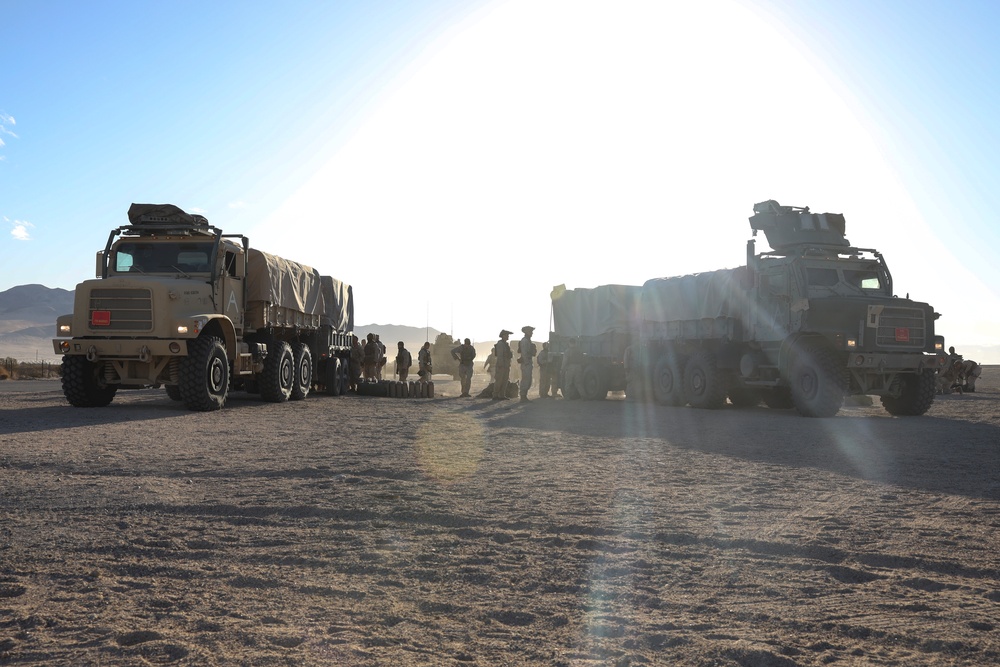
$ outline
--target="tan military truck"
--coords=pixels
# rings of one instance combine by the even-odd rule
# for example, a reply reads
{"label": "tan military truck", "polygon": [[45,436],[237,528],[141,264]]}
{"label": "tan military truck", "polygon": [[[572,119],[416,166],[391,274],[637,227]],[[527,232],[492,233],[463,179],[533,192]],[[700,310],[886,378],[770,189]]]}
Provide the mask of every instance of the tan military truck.
{"label": "tan military truck", "polygon": [[346,391],[351,333],[353,329],[353,292],[350,285],[319,273],[314,269],[251,248],[247,236],[224,233],[199,215],[191,215],[172,205],[132,204],[128,212],[129,224],[111,231],[105,249],[97,254],[97,278],[80,283],[75,290],[74,314],[58,317],[54,350],[63,356],[62,387],[69,404],[79,407],[107,406],[120,388],[165,387],[169,396],[196,411],[221,410],[231,389],[243,389],[271,402],[304,399],[314,388],[336,396]]}

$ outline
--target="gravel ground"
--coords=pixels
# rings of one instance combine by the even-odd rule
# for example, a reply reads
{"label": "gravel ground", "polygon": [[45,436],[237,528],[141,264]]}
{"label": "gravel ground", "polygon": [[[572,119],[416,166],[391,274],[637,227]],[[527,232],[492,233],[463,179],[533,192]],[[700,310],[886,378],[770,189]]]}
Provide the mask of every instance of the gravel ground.
{"label": "gravel ground", "polygon": [[892,418],[877,406],[849,406],[832,419],[806,419],[789,410],[657,408],[613,397],[601,402],[535,400],[527,404],[458,398],[457,382],[439,382],[434,400],[312,396],[301,402],[270,405],[238,392],[221,413],[186,413],[161,390],[124,391],[105,409],[70,408],[53,384],[0,391],[0,664],[75,665],[694,665],[789,667],[797,665],[1000,665],[1000,367],[987,367],[976,394],[941,396],[924,418]]}

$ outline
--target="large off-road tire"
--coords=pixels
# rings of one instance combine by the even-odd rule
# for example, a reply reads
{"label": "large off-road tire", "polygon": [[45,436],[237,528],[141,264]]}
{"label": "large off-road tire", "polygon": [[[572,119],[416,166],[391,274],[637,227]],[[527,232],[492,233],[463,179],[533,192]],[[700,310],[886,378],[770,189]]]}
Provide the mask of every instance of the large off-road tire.
{"label": "large off-road tire", "polygon": [[182,401],[182,398],[179,385],[165,385],[166,394],[171,400],[176,401]]}
{"label": "large off-road tire", "polygon": [[909,374],[900,376],[898,380],[901,384],[901,392],[899,397],[885,396],[880,397],[882,404],[886,411],[895,416],[916,416],[923,415],[931,406],[935,397],[936,385],[936,378],[933,371],[926,371],[918,374]]}
{"label": "large off-road tire", "polygon": [[762,391],[762,397],[765,404],[768,408],[775,409],[792,409],[794,405],[789,387],[773,387]]}
{"label": "large off-road tire", "polygon": [[727,391],[722,372],[718,370],[716,356],[707,350],[701,350],[691,356],[685,366],[683,381],[684,395],[687,401],[692,407],[707,409],[718,409],[725,403]]}
{"label": "large off-road tire", "polygon": [[582,376],[582,391],[581,398],[588,400],[602,400],[606,398],[609,390],[605,374],[597,364],[593,363],[589,363],[583,367]]}
{"label": "large off-road tire", "polygon": [[758,406],[762,399],[762,393],[760,389],[743,387],[731,387],[728,393],[729,401],[737,408],[750,408]]}
{"label": "large off-road tire", "polygon": [[188,356],[184,358],[180,366],[179,383],[180,395],[186,407],[191,410],[204,412],[219,410],[224,406],[229,392],[230,374],[229,364],[225,349],[220,339],[211,336],[195,339],[188,344]]}
{"label": "large off-road tire", "polygon": [[343,392],[341,366],[341,360],[336,357],[331,357],[326,360],[324,368],[324,381],[327,394],[333,396],[340,396]]}
{"label": "large off-road tire", "polygon": [[801,350],[793,361],[789,379],[793,404],[800,414],[810,417],[831,417],[837,414],[843,404],[848,382],[847,370],[841,363],[840,355],[834,350],[820,346],[810,346]]}
{"label": "large off-road tire", "polygon": [[301,400],[307,397],[312,387],[313,366],[312,359],[312,354],[307,344],[300,342],[292,343],[292,348],[295,370],[294,379],[292,389],[290,396],[290,400]]}
{"label": "large off-road tire", "polygon": [[62,385],[64,394],[69,403],[76,407],[104,407],[111,403],[117,391],[117,385],[110,385],[105,382],[99,365],[89,361],[84,357],[65,355],[62,362]]}
{"label": "large off-road tire", "polygon": [[283,341],[277,341],[271,345],[264,362],[264,366],[259,383],[260,394],[262,399],[269,402],[278,403],[287,401],[290,397],[295,380],[295,371],[294,356],[289,345]]}
{"label": "large off-road tire", "polygon": [[680,406],[685,403],[681,365],[681,360],[671,352],[665,352],[658,357],[652,367],[650,377],[651,390],[653,398],[657,403],[672,406]]}
{"label": "large off-road tire", "polygon": [[340,394],[345,395],[349,392],[350,386],[350,372],[349,361],[346,359],[339,359],[340,363]]}

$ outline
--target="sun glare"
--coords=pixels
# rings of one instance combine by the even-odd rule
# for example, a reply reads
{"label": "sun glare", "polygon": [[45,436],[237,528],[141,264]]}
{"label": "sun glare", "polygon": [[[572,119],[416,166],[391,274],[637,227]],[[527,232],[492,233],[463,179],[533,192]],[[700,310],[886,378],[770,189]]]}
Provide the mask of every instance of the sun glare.
{"label": "sun glare", "polygon": [[[859,120],[781,30],[737,2],[672,3],[534,2],[517,0],[490,5],[442,37],[392,84],[392,90],[317,172],[254,234],[292,256],[360,285],[357,320],[419,324],[430,314],[439,329],[451,318],[458,334],[483,336],[502,325],[508,328],[526,318],[545,327],[551,285],[639,284],[648,278],[734,266],[743,261],[752,203],[766,199],[848,214],[848,237],[862,245],[876,244],[890,233],[884,223],[891,215],[921,226],[920,218]],[[332,268],[327,243],[302,248],[280,232],[290,224],[310,225],[318,238],[338,243],[346,229],[369,250],[337,254]],[[492,307],[480,313],[467,306],[485,299]],[[440,280],[417,284],[412,280],[432,275]],[[397,298],[403,286],[409,299]]]}

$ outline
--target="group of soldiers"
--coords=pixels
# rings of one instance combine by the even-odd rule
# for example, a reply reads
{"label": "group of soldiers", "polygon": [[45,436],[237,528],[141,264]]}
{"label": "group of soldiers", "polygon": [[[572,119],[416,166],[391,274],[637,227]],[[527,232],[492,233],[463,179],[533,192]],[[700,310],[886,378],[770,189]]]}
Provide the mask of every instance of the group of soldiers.
{"label": "group of soldiers", "polygon": [[[383,378],[384,369],[387,364],[386,345],[381,342],[378,334],[368,333],[364,345],[357,336],[352,336],[352,345],[350,354],[349,371],[350,380],[349,385],[350,390],[356,391],[360,382],[380,382]],[[401,381],[407,381],[412,364],[412,354],[406,349],[403,340],[397,343],[398,350],[395,359],[395,375]],[[432,362],[429,342],[425,342],[418,353],[418,375],[421,381],[430,383],[432,376]]]}
{"label": "group of soldiers", "polygon": [[[516,362],[520,372],[518,394],[522,402],[528,402],[528,394],[533,382],[533,369],[536,361],[539,367],[539,396],[543,398],[556,397],[558,390],[558,361],[549,351],[549,344],[543,342],[541,352],[531,339],[535,327],[525,326],[521,329],[524,337],[516,344]],[[350,389],[356,391],[360,382],[381,382],[388,359],[385,345],[377,334],[369,333],[363,343],[357,336],[353,337],[349,365]],[[511,369],[515,361],[514,351],[509,341],[512,332],[504,328],[483,367],[490,373],[493,400],[508,400],[511,384]],[[471,397],[474,362],[478,353],[468,337],[449,352],[458,363],[458,374],[461,387],[461,397]],[[394,376],[405,382],[413,365],[411,353],[407,350],[403,341],[398,341]],[[430,382],[433,371],[430,342],[425,342],[417,354],[418,374],[420,381]]]}
{"label": "group of soldiers", "polygon": [[[534,327],[525,325],[521,330],[523,336],[516,344],[517,355],[516,361],[520,374],[518,389],[519,401],[529,402],[528,394],[533,382],[533,370],[536,362],[539,369],[539,398],[554,398],[558,395],[559,360],[552,355],[547,342],[543,343],[540,352],[532,339]],[[516,358],[508,338],[514,333],[503,328],[499,333],[499,338],[486,362],[486,370],[490,373],[492,384],[492,400],[509,399],[511,370]],[[573,381],[571,361],[573,357],[567,352],[567,369],[569,381]]]}
{"label": "group of soldiers", "polygon": [[940,370],[937,379],[937,393],[944,394],[956,393],[975,392],[976,381],[982,373],[982,367],[977,362],[970,360],[965,360],[962,355],[956,353],[954,347],[949,347],[949,361],[948,366]]}

